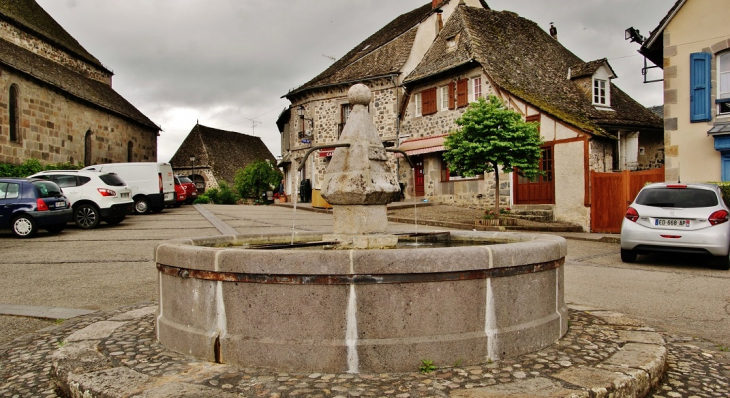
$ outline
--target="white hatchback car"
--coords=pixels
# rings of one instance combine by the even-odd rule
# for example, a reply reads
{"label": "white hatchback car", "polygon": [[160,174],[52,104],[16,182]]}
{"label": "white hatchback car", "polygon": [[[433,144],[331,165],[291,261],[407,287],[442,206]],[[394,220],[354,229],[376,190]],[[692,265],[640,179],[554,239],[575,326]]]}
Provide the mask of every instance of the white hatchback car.
{"label": "white hatchback car", "polygon": [[672,183],[655,183],[643,187],[627,211],[621,227],[621,260],[630,263],[636,260],[637,255],[656,252],[690,253],[714,256],[716,267],[726,270],[730,269],[730,224],[729,219],[730,211],[723,201],[721,191],[716,185],[693,183],[688,184]]}
{"label": "white hatchback car", "polygon": [[134,201],[131,197],[131,190],[116,173],[81,170],[48,170],[36,174],[30,177],[53,181],[59,185],[70,202],[73,209],[73,220],[80,229],[89,229],[97,227],[102,220],[111,225],[119,224],[134,208]]}

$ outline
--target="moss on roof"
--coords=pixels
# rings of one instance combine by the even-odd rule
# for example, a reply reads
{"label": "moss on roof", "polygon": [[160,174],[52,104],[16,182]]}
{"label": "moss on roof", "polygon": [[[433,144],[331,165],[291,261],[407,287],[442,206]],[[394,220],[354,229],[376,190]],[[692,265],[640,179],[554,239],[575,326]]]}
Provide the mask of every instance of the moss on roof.
{"label": "moss on roof", "polygon": [[[591,98],[568,78],[568,67],[586,64],[532,21],[523,18],[512,12],[459,6],[420,63],[403,82],[408,85],[445,71],[459,67],[467,60],[472,60],[482,66],[485,72],[498,87],[556,117],[594,135],[615,138],[606,128],[626,127],[631,128],[645,127],[661,129],[664,122],[611,83],[611,107],[614,112],[597,110],[592,104]],[[458,33],[459,41],[455,50],[447,48],[446,41]]]}
{"label": "moss on roof", "polygon": [[0,17],[8,20],[20,28],[28,30],[53,44],[62,48],[68,51],[89,63],[109,73],[112,73],[103,66],[99,60],[92,55],[85,49],[34,0],[2,0],[0,3]]}

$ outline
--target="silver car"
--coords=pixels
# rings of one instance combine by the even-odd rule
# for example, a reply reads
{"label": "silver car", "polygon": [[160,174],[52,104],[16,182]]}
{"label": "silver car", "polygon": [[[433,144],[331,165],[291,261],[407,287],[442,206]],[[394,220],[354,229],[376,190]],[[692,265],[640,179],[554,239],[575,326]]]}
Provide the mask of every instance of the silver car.
{"label": "silver car", "polygon": [[730,269],[730,224],[729,219],[730,211],[723,201],[720,189],[714,184],[701,184],[657,183],[643,187],[627,211],[622,224],[621,233],[621,260],[630,263],[636,261],[637,254],[660,252],[701,254],[714,256],[715,263],[718,268],[726,270]]}

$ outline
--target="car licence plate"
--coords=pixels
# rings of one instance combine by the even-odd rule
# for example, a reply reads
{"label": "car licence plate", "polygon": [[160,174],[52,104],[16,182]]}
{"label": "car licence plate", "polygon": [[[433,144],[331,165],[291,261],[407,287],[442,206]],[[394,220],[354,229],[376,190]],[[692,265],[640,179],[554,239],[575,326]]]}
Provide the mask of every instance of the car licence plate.
{"label": "car licence plate", "polygon": [[670,226],[689,227],[690,225],[690,220],[676,219],[655,219],[655,225],[658,226]]}
{"label": "car licence plate", "polygon": [[66,202],[64,201],[59,201],[55,203],[55,207],[58,208],[65,208],[66,206]]}
{"label": "car licence plate", "polygon": [[129,198],[129,193],[121,193],[121,198]]}

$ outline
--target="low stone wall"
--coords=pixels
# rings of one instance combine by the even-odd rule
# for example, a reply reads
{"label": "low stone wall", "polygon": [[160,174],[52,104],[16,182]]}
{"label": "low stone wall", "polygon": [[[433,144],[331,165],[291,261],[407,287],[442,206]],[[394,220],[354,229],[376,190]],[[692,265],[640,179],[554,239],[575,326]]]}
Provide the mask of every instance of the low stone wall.
{"label": "low stone wall", "polygon": [[[377,250],[260,250],[245,247],[251,243],[289,243],[290,236],[260,235],[221,236],[172,241],[158,245],[155,252],[159,279],[159,305],[156,328],[159,341],[170,349],[213,362],[290,371],[351,372],[394,372],[411,371],[424,359],[445,363],[477,364],[536,351],[559,340],[567,332],[567,318],[563,295],[563,264],[567,249],[565,239],[556,236],[518,233],[453,231],[449,234],[452,241],[467,241],[474,245],[454,247]],[[297,242],[321,241],[321,235],[299,236]]]}

